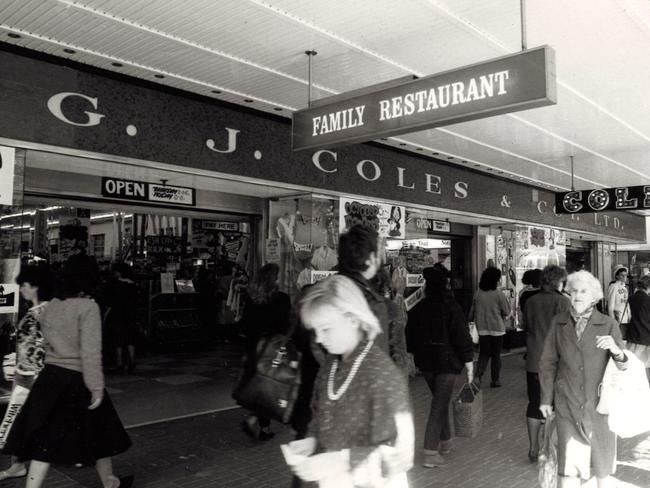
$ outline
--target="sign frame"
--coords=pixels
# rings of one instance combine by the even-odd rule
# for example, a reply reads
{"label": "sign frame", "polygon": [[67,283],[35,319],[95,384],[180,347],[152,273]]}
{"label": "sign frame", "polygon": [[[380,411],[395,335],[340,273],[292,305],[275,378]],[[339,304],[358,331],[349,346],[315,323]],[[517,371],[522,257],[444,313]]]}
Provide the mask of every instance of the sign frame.
{"label": "sign frame", "polygon": [[621,211],[644,210],[650,209],[650,184],[644,185],[581,190],[576,190],[555,193],[555,213],[560,214],[573,214],[596,213],[607,211]]}
{"label": "sign frame", "polygon": [[[357,143],[518,111],[525,110],[557,103],[557,92],[555,70],[555,52],[549,45],[542,46],[449,70],[366,93],[351,92],[349,98],[338,95],[329,103],[325,101],[294,112],[292,119],[292,151],[330,147]],[[446,88],[446,104],[439,103],[435,98],[436,88]],[[431,90],[435,101],[424,108],[424,94],[415,102],[418,94],[429,93],[428,100],[432,97]],[[338,123],[339,129],[322,131],[327,120]],[[494,96],[495,76],[501,73],[498,93]],[[467,99],[473,96],[473,100],[465,100],[465,94],[459,92],[467,80]],[[490,88],[483,78],[491,80],[493,84]],[[410,94],[408,106],[411,113],[407,113],[407,98]],[[393,114],[385,120],[384,115],[390,115],[389,105]],[[510,80],[508,89],[505,89],[506,80]],[[510,66],[507,70],[500,69]]]}
{"label": "sign frame", "polygon": [[[196,206],[196,191],[194,188],[158,183],[154,183],[103,176],[101,179],[101,195],[105,198],[130,201],[144,202],[152,204],[167,204],[183,206]],[[190,201],[176,200],[169,200],[161,198],[153,198],[152,193],[160,188],[175,190],[181,190],[181,194],[191,193]],[[119,191],[115,192],[108,191],[106,184],[112,181],[116,186],[116,190],[124,188],[128,186],[139,194],[130,195],[120,194]]]}

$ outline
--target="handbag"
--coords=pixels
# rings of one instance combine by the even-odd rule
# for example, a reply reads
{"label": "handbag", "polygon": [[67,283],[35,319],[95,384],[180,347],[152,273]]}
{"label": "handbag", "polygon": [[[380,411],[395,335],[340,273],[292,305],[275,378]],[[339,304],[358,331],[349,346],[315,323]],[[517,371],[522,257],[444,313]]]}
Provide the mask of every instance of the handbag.
{"label": "handbag", "polygon": [[482,426],[483,420],[483,401],[482,392],[476,383],[465,383],[456,398],[453,404],[454,424],[455,432],[456,436],[473,438],[477,436]]}
{"label": "handbag", "polygon": [[239,382],[232,394],[233,399],[241,406],[259,415],[269,417],[283,423],[289,423],[298,394],[301,381],[300,366],[302,356],[293,343],[290,335],[282,335],[278,334],[262,338],[258,343],[255,358],[248,358],[255,361],[252,373],[245,367]]}
{"label": "handbag", "polygon": [[555,418],[555,414],[551,414],[546,420],[542,427],[542,443],[539,450],[538,467],[539,468],[538,479],[541,488],[557,488],[558,469],[557,448],[558,438]]}

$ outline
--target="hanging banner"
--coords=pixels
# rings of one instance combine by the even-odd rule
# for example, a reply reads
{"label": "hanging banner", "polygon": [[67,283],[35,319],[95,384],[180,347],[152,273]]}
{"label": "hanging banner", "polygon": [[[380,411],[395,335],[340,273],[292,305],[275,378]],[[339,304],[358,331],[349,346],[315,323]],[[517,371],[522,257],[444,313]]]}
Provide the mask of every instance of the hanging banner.
{"label": "hanging banner", "polygon": [[587,190],[564,192],[555,193],[555,205],[556,213],[563,214],[589,213],[615,210],[622,211],[645,209],[650,209],[650,185],[643,185],[639,186],[622,187]]}
{"label": "hanging banner", "polygon": [[292,142],[294,151],[363,142],[431,128],[549,105],[556,104],[555,53],[548,45],[421,78],[398,85],[361,94],[354,92],[347,98],[344,93],[333,98],[331,104],[325,99],[293,114]]}
{"label": "hanging banner", "polygon": [[102,177],[101,195],[108,198],[150,202],[167,203],[180,205],[195,206],[195,190],[191,188],[158,184],[107,177]]}
{"label": "hanging banner", "polygon": [[11,147],[0,146],[0,205],[6,205],[11,206],[13,202],[14,166],[15,168],[15,149]]}
{"label": "hanging banner", "polygon": [[376,230],[380,237],[387,237],[399,239],[405,239],[405,207],[354,199],[340,198],[339,201],[340,208],[339,217],[339,229],[342,234],[352,226],[356,224],[366,225]]}

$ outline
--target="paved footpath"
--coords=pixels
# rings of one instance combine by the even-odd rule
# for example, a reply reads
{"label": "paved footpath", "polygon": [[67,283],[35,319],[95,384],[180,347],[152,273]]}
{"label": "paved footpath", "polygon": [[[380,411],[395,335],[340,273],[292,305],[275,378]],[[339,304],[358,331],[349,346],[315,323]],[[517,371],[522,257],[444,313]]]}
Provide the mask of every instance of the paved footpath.
{"label": "paved footpath", "polygon": [[[131,429],[134,448],[115,459],[116,471],[123,474],[132,473],[136,475],[136,487],[167,488],[175,487],[196,488],[212,487],[235,488],[262,488],[289,487],[290,475],[283,462],[279,445],[292,439],[290,430],[276,424],[277,437],[265,443],[256,443],[239,431],[243,412],[239,409],[221,412]],[[526,401],[524,363],[520,354],[504,358],[503,388],[484,390],[484,427],[476,439],[456,438],[448,467],[432,469],[421,468],[421,453],[416,456],[416,465],[409,474],[412,488],[533,488],[537,486],[537,469],[527,461],[527,439],[524,416]],[[650,436],[619,441],[618,487],[650,488]],[[64,468],[52,470],[46,483],[47,488],[101,487],[93,469]],[[421,446],[430,395],[423,379],[419,378],[411,383],[416,414],[417,446]],[[24,486],[22,481],[5,481],[0,487]],[[585,486],[595,486],[593,482]]]}

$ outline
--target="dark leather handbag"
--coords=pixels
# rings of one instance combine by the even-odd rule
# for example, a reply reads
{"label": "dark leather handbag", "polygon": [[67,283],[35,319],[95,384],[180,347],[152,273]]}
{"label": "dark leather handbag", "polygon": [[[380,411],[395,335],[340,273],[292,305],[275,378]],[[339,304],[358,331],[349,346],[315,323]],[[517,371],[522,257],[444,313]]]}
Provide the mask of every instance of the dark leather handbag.
{"label": "dark leather handbag", "polygon": [[232,394],[233,399],[241,406],[261,416],[265,416],[284,423],[289,423],[298,394],[301,381],[300,367],[301,359],[301,354],[296,348],[289,336],[281,335],[273,335],[261,339],[257,346],[255,358],[249,359],[255,361],[254,367],[244,368],[244,372],[237,386]]}

